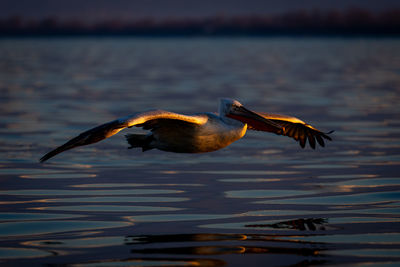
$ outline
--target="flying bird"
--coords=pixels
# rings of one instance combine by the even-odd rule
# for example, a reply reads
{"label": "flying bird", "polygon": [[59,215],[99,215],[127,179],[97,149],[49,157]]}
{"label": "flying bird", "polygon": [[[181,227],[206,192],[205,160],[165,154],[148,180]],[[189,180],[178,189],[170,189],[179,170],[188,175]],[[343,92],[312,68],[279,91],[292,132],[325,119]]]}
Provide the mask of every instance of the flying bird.
{"label": "flying bird", "polygon": [[64,151],[80,146],[92,144],[113,136],[125,128],[136,127],[141,127],[145,130],[150,130],[149,134],[127,134],[126,139],[131,148],[142,148],[142,152],[153,149],[179,153],[198,153],[215,151],[227,146],[243,137],[248,129],[269,132],[290,137],[299,142],[300,146],[304,149],[307,139],[311,148],[315,149],[317,142],[320,146],[325,147],[324,139],[332,140],[329,134],[333,131],[326,133],[322,132],[310,125],[295,117],[277,114],[257,113],[249,110],[236,100],[230,99],[220,99],[219,114],[209,113],[200,113],[192,115],[186,115],[160,110],[154,110],[130,115],[101,125],[84,132],[43,156],[39,162],[43,162]]}

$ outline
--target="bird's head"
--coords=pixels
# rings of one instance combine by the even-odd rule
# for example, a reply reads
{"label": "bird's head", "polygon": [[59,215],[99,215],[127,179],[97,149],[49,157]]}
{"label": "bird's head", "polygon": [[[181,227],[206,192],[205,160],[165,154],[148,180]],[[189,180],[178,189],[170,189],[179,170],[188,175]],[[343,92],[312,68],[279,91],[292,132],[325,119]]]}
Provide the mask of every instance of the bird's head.
{"label": "bird's head", "polygon": [[234,110],[238,109],[243,106],[241,103],[236,100],[227,98],[222,98],[221,100],[220,98],[219,111],[219,115],[222,117],[224,117],[233,112],[234,112]]}
{"label": "bird's head", "polygon": [[272,121],[244,107],[241,103],[236,100],[224,98],[220,100],[219,110],[219,114],[221,118],[230,118],[252,126],[258,126],[258,128],[272,127],[276,129],[277,132],[284,131],[283,127]]}

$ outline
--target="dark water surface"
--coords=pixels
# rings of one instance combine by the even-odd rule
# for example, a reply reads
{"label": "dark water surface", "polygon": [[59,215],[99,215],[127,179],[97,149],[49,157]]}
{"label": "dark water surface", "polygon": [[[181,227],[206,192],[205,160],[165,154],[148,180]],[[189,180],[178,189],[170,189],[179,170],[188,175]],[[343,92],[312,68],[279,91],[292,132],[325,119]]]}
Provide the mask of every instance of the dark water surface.
{"label": "dark water surface", "polygon": [[[6,266],[65,264],[75,266],[277,266],[341,265],[346,266],[398,266],[400,262],[400,108],[400,40],[394,39],[157,39],[79,39],[0,39],[0,264]],[[234,97],[252,110],[295,115],[324,131],[335,130],[332,141],[324,148],[302,150],[292,139],[267,133],[249,131],[243,139],[220,151],[204,154],[177,154],[155,151],[128,150],[122,133],[100,143],[66,152],[41,165],[37,161],[43,154],[88,128],[134,112],[156,108],[185,113],[217,111],[218,97]],[[139,130],[127,129],[125,133]]]}

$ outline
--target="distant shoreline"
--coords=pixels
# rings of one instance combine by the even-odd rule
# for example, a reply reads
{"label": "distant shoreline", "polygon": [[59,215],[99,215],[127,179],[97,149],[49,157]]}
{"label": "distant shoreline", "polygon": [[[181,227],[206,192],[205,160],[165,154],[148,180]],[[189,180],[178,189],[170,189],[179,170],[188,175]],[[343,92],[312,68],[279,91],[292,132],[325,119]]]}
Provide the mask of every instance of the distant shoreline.
{"label": "distant shoreline", "polygon": [[170,34],[154,35],[148,34],[144,35],[126,34],[20,34],[6,35],[0,34],[0,39],[28,39],[32,38],[37,39],[52,38],[50,39],[65,38],[113,38],[134,38],[143,39],[150,38],[169,39],[167,38],[176,39],[182,38],[187,39],[197,38],[214,39],[223,39],[225,38],[230,39],[251,38],[249,39],[266,38],[317,38],[348,39],[366,38],[367,39],[400,39],[400,33],[398,34],[262,34],[256,35],[244,34],[226,35],[222,34],[214,35],[176,35]]}
{"label": "distant shoreline", "polygon": [[218,16],[202,18],[179,18],[159,19],[151,18],[133,19],[129,21],[116,19],[89,23],[78,20],[62,20],[52,17],[36,20],[15,16],[0,19],[0,37],[60,37],[77,36],[136,37],[278,37],[282,36],[301,37],[376,37],[400,37],[400,9],[389,10],[379,13],[372,13],[366,10],[354,8],[346,11],[321,11],[317,10],[307,11],[301,10],[279,15],[228,16]]}

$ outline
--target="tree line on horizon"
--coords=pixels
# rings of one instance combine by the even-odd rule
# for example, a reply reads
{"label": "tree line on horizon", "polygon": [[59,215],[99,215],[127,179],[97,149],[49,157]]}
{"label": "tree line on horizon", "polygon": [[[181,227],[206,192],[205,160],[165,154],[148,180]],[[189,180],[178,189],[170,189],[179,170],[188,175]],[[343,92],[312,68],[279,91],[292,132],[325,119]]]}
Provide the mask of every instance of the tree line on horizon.
{"label": "tree line on horizon", "polygon": [[18,16],[14,16],[6,18],[0,18],[0,36],[50,36],[87,35],[167,36],[239,36],[243,35],[251,36],[286,35],[342,35],[346,36],[359,35],[390,36],[400,36],[400,9],[394,9],[376,13],[363,9],[353,8],[344,11],[332,10],[325,11],[317,10],[300,10],[278,15],[255,15],[229,16],[219,15],[202,18],[175,18],[157,19],[149,17],[129,20],[114,19],[92,22],[91,23],[78,19],[62,20],[55,17],[50,17],[42,19],[30,19]]}

